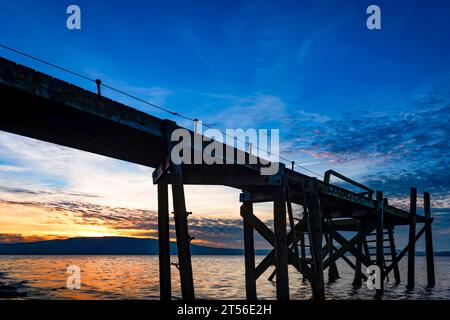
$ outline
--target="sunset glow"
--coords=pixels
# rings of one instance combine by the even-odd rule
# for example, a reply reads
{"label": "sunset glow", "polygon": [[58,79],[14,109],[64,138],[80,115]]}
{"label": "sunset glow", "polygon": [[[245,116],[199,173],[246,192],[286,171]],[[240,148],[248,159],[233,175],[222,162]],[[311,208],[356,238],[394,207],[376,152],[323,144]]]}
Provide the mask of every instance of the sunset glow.
{"label": "sunset glow", "polygon": [[[292,10],[274,3],[234,2],[227,7],[214,1],[206,1],[198,9],[183,1],[176,3],[134,1],[126,10],[104,1],[78,1],[85,13],[82,30],[72,31],[55,17],[65,18],[64,6],[55,2],[25,1],[26,5],[0,0],[0,37],[4,43],[118,88],[152,103],[175,110],[221,129],[280,129],[281,156],[304,166],[299,172],[310,175],[311,171],[321,174],[331,169],[378,190],[383,190],[392,203],[407,207],[409,187],[416,186],[431,193],[433,224],[436,250],[450,250],[449,99],[449,25],[447,20],[448,5],[444,3],[434,6],[418,3],[410,7],[382,0],[385,11],[404,18],[386,20],[382,30],[368,31],[364,23],[366,14],[364,6],[338,2],[323,5],[316,1],[292,3]],[[0,241],[16,242],[75,237],[123,236],[156,238],[157,195],[152,180],[153,169],[7,133],[0,131]],[[225,247],[242,247],[242,220],[240,216],[239,190],[218,186],[185,186],[186,202],[194,243]],[[0,56],[91,91],[97,90],[91,83],[10,51],[1,50]],[[192,122],[104,88],[102,95],[159,118],[174,120],[181,126],[193,129]],[[263,220],[272,220],[272,205],[255,205],[255,213]],[[147,12],[157,12],[158,24],[148,19]],[[258,246],[267,246],[263,240],[257,238]]]}

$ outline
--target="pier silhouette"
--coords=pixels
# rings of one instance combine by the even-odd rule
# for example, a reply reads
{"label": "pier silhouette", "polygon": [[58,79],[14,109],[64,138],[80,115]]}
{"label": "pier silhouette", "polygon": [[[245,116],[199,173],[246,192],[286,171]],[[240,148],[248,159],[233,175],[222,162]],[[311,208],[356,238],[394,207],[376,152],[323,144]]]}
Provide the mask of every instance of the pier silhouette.
{"label": "pier silhouette", "polygon": [[[174,121],[158,118],[102,96],[100,80],[94,93],[0,57],[0,130],[154,168],[153,181],[158,187],[158,229],[161,299],[171,299],[169,223],[169,184],[172,191],[179,271],[183,300],[195,299],[194,270],[192,270],[190,244],[192,239],[188,229],[188,213],[184,190],[184,185],[223,185],[241,190],[240,199],[241,204],[240,214],[243,220],[246,295],[249,300],[258,299],[256,281],[270,266],[276,266],[271,278],[275,278],[277,299],[289,300],[289,286],[288,265],[293,265],[311,285],[313,299],[324,299],[324,272],[328,271],[328,280],[333,281],[340,277],[335,260],[342,259],[355,270],[354,285],[359,287],[367,277],[362,268],[375,264],[379,267],[381,280],[377,293],[383,294],[383,285],[388,275],[393,273],[395,282],[400,282],[399,261],[408,254],[407,288],[414,289],[415,243],[424,234],[426,247],[428,284],[431,288],[435,284],[432,236],[432,222],[429,192],[424,194],[424,215],[417,214],[417,189],[411,187],[409,211],[391,205],[381,190],[374,190],[331,170],[327,171],[322,180],[296,171],[295,167],[280,163],[276,175],[260,175],[260,169],[268,164],[258,158],[255,165],[249,160],[255,156],[243,150],[233,149],[236,158],[245,157],[245,164],[219,164],[175,164],[170,156],[174,143],[170,138],[172,132],[179,127]],[[253,203],[273,202],[273,230],[253,213]],[[255,261],[254,234],[255,230],[274,248],[257,266]],[[394,235],[395,228],[402,225],[409,226],[408,244],[401,251],[397,251]],[[331,182],[332,176],[354,187],[350,190]],[[293,211],[293,203],[303,208],[301,215]],[[205,143],[200,150],[192,149],[192,154],[204,151]],[[344,237],[343,232],[352,233],[350,238]],[[347,257],[349,253],[355,258],[354,262]],[[197,133],[190,131],[193,140]]]}

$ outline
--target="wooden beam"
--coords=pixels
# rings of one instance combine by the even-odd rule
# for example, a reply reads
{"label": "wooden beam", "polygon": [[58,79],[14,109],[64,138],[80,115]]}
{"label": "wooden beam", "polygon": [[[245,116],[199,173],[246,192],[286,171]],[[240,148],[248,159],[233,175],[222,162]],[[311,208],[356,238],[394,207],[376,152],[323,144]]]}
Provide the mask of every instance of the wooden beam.
{"label": "wooden beam", "polygon": [[[427,281],[430,288],[435,286],[435,281],[434,258],[433,246],[432,235],[432,231],[431,222],[426,224],[425,235],[426,258],[427,262]],[[424,214],[427,222],[431,220],[430,194],[426,192],[424,195]]]}
{"label": "wooden beam", "polygon": [[[254,238],[254,229],[244,218],[243,222],[244,236],[244,244],[245,266],[245,274],[246,296],[247,300],[257,300],[256,281],[255,259]],[[253,207],[251,202],[244,202],[241,206],[241,215],[245,215],[245,213],[253,213]]]}
{"label": "wooden beam", "polygon": [[170,162],[170,158],[168,156],[164,158],[164,159],[155,169],[152,175],[153,179],[153,183],[156,184],[159,182],[162,177],[166,174],[167,170],[169,170],[171,161]]}
{"label": "wooden beam", "polygon": [[[242,165],[236,164],[220,165],[222,164],[211,165],[201,164],[203,165],[187,164],[183,164],[183,175],[185,184],[194,185],[222,185],[231,187],[241,189],[251,186],[267,187],[268,186],[279,186],[280,184],[279,176],[277,175],[270,176],[261,174]],[[159,181],[171,183],[170,172],[161,177]]]}
{"label": "wooden beam", "polygon": [[415,275],[415,244],[416,222],[417,196],[417,188],[411,188],[410,199],[409,227],[409,233],[408,266],[407,289],[409,290],[414,289]]}
{"label": "wooden beam", "polygon": [[169,217],[168,188],[168,184],[157,184],[158,196],[158,233],[159,255],[159,264],[160,286],[160,300],[171,300],[171,274],[170,251]]}
{"label": "wooden beam", "polygon": [[255,203],[260,202],[269,202],[273,201],[273,193],[271,192],[250,192],[247,191],[240,193],[240,202],[244,202],[246,201]]}
{"label": "wooden beam", "polygon": [[268,268],[274,264],[275,254],[275,253],[276,252],[272,251],[258,264],[255,271],[256,275],[256,279],[258,279]]}
{"label": "wooden beam", "polygon": [[264,223],[251,212],[246,212],[248,211],[242,212],[241,210],[241,215],[247,222],[251,226],[270,244],[271,244],[273,247],[275,243],[274,234]]}

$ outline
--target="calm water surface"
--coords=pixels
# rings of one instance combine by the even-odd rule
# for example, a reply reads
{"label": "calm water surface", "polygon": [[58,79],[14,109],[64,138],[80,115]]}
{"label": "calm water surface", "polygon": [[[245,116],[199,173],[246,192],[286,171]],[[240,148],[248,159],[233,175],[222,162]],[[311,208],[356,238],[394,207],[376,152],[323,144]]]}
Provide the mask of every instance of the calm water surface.
{"label": "calm water surface", "polygon": [[[158,256],[0,256],[0,285],[13,285],[21,292],[27,292],[26,299],[159,299],[158,266]],[[201,299],[245,299],[243,256],[194,256],[193,260],[194,278],[197,297]],[[437,283],[435,289],[426,289],[425,257],[416,257],[416,289],[410,292],[405,290],[406,266],[406,258],[401,265],[402,283],[398,286],[387,283],[383,299],[450,299],[450,257],[435,257]],[[373,299],[374,292],[365,287],[355,290],[352,286],[353,272],[345,263],[339,262],[338,267],[342,278],[332,284],[326,284],[326,295],[328,299]],[[290,269],[291,299],[310,299],[311,295],[309,286],[294,269]],[[267,280],[273,269],[269,269],[258,281],[258,296],[263,299],[275,299],[275,283]],[[69,265],[78,265],[81,269],[81,290],[69,290],[65,287],[68,275],[65,271]],[[178,270],[173,266],[172,273],[173,299],[178,299],[180,295],[180,288],[178,280]],[[261,260],[263,256],[256,259]]]}

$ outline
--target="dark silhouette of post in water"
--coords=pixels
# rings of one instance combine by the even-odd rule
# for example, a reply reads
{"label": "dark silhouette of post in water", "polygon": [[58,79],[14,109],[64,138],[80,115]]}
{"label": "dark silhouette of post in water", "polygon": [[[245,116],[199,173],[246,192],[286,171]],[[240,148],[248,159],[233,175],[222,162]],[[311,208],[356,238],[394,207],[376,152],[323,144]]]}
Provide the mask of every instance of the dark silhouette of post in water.
{"label": "dark silhouette of post in water", "polygon": [[426,221],[425,222],[426,225],[425,234],[426,258],[427,262],[427,275],[428,287],[434,287],[435,285],[434,257],[433,254],[432,231],[431,225],[432,221],[431,215],[430,196],[429,192],[424,192],[424,213]]}
{"label": "dark silhouette of post in water", "polygon": [[397,255],[395,243],[393,233],[393,226],[388,226],[387,228],[389,244],[390,248],[394,273],[395,284],[399,284],[400,282],[400,274],[399,267],[397,261]]}
{"label": "dark silhouette of post in water", "polygon": [[409,239],[408,262],[408,270],[407,285],[407,289],[410,290],[414,289],[415,275],[415,258],[416,224],[417,197],[417,188],[411,188],[410,193],[410,202],[409,225]]}
{"label": "dark silhouette of post in water", "polygon": [[312,185],[312,194],[309,200],[308,217],[308,226],[311,242],[310,242],[313,268],[313,274],[311,283],[313,298],[317,300],[325,300],[323,269],[323,262],[322,243],[323,239],[322,222],[322,210],[320,200],[320,191],[317,185],[317,179],[314,178]]}
{"label": "dark silhouette of post in water", "polygon": [[[188,214],[185,203],[184,185],[181,165],[174,164],[170,159],[170,172],[175,224],[175,228],[177,237],[177,245],[182,296],[183,300],[192,300],[195,298],[190,246],[191,237],[189,236],[187,218]],[[166,121],[166,139],[168,147],[167,157],[171,159],[171,152],[174,142],[171,141],[171,135],[176,126],[175,122]]]}
{"label": "dark silhouette of post in water", "polygon": [[[414,288],[414,262],[415,242],[425,233],[428,284],[431,288],[435,283],[432,236],[432,223],[429,193],[424,193],[424,216],[416,213],[417,190],[411,188],[411,204],[409,212],[388,204],[380,191],[373,200],[373,189],[331,170],[326,171],[322,180],[293,170],[295,162],[289,170],[281,163],[277,173],[267,176],[260,173],[266,162],[258,157],[257,164],[235,162],[227,165],[187,164],[173,164],[170,155],[175,143],[170,140],[173,130],[179,128],[175,122],[158,118],[106,98],[100,93],[101,82],[93,80],[91,92],[0,57],[0,96],[4,102],[0,110],[0,130],[153,168],[153,183],[158,185],[158,219],[160,278],[161,299],[171,299],[168,185],[171,185],[182,298],[189,301],[195,298],[190,246],[191,238],[189,234],[184,189],[184,184],[226,186],[241,191],[241,213],[244,223],[245,275],[247,299],[257,299],[256,280],[271,267],[275,266],[277,299],[289,299],[288,264],[292,265],[311,284],[313,299],[324,300],[324,269],[329,268],[330,280],[337,275],[336,260],[341,259],[355,270],[355,285],[367,276],[360,271],[375,261],[385,277],[393,270],[396,282],[400,280],[397,263],[408,253],[408,288]],[[396,256],[393,231],[395,226],[409,225],[409,244]],[[256,265],[255,261],[254,234],[256,230],[272,247],[270,253]],[[253,214],[253,203],[273,202],[273,222],[264,223]],[[393,262],[387,266],[384,256],[383,234],[388,234]],[[331,175],[353,186],[349,190],[330,181]],[[300,217],[294,217],[293,204],[304,207],[304,214]],[[236,157],[239,151],[245,160],[250,158],[250,153],[228,146]],[[369,251],[368,241],[376,243],[376,259],[371,259],[374,254]],[[207,142],[200,148],[191,147],[187,152],[206,152]],[[174,116],[181,116],[176,112],[147,103]],[[416,223],[424,225],[416,235]],[[348,258],[348,254],[354,255],[355,263]],[[285,224],[289,215],[289,233]],[[376,234],[376,240],[366,238]],[[188,131],[191,136],[201,134]],[[127,95],[144,103],[144,100]],[[345,232],[350,236],[344,237],[341,232]],[[324,237],[327,243],[323,246]]]}
{"label": "dark silhouette of post in water", "polygon": [[[355,259],[355,271],[353,283],[353,286],[357,287],[361,287],[362,283],[361,270],[361,262],[359,259]],[[359,219],[356,223],[357,223],[357,232],[358,234],[362,232],[362,223]],[[362,251],[363,246],[362,242],[361,242],[357,244],[357,249],[360,251]]]}
{"label": "dark silhouette of post in water", "polygon": [[[257,300],[256,281],[255,259],[254,238],[254,229],[244,218],[243,222],[244,236],[244,243],[245,265],[245,273],[246,295],[247,300]],[[244,217],[249,214],[253,214],[253,206],[251,202],[244,202],[241,206],[241,216]]]}
{"label": "dark silhouette of post in water", "polygon": [[275,256],[276,278],[276,287],[277,299],[282,300],[288,300],[289,298],[288,264],[288,251],[287,236],[286,232],[287,228],[286,223],[286,204],[285,191],[284,187],[274,189],[274,222],[275,244]]}
{"label": "dark silhouette of post in water", "polygon": [[[340,278],[338,270],[335,262],[331,263],[328,269],[328,281],[331,283],[335,282],[336,280]],[[331,234],[325,234],[326,242],[327,244],[328,254],[330,257],[333,253],[333,239]],[[327,222],[331,225],[332,224],[331,219]]]}
{"label": "dark silhouette of post in water", "polygon": [[380,191],[376,191],[376,199],[377,203],[376,216],[376,263],[379,269],[380,282],[380,288],[376,288],[377,295],[384,294],[384,271],[385,273],[384,266],[384,234],[383,230],[384,224],[384,208],[383,193]]}
{"label": "dark silhouette of post in water", "polygon": [[158,193],[158,231],[159,253],[160,286],[160,296],[161,300],[171,300],[171,278],[170,247],[169,218],[168,183],[158,183],[157,187]]}

